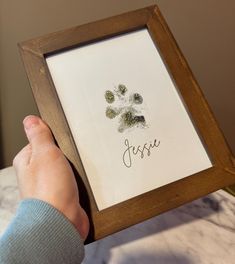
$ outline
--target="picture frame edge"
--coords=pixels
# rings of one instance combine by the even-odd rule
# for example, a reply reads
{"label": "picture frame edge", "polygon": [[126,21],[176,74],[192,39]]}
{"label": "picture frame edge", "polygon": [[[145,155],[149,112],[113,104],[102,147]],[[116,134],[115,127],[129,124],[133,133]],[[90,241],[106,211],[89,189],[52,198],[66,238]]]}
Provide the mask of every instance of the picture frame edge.
{"label": "picture frame edge", "polygon": [[[45,55],[42,51],[41,49],[35,48],[38,46],[34,42],[34,38],[33,40],[22,42],[18,44],[18,45],[24,65],[25,68],[27,73],[30,84],[32,88],[35,100],[39,109],[39,111],[42,116],[43,117],[47,117],[44,119],[48,119],[48,113],[45,113],[46,109],[44,112],[43,106],[39,106],[39,98],[37,93],[37,89],[34,84],[32,80],[33,76],[30,76],[32,69],[30,70],[30,66],[25,64],[27,64],[28,63],[26,57],[26,53],[28,55],[27,56],[31,56],[38,59],[39,60],[44,60],[44,64],[45,62]],[[226,173],[230,173],[232,174],[234,173],[235,163],[235,159],[231,152],[229,148],[229,146],[226,142],[225,138],[222,131],[219,127],[213,114],[208,104],[204,95],[203,93],[202,97],[204,104],[204,108],[205,106],[209,112],[210,110],[210,117],[212,117],[214,123],[218,129],[218,131],[221,135],[226,145],[225,147],[228,157],[228,161],[230,158],[230,163],[226,162],[224,167],[222,166],[223,162],[222,164],[221,162],[221,167],[215,167],[219,170],[217,171],[221,171],[226,168]],[[103,237],[112,233],[110,227],[108,232],[101,229],[99,230],[98,224],[99,226],[101,219],[104,215],[104,212],[100,211],[98,211],[97,206],[95,208],[94,203],[95,202],[94,197],[93,197],[91,208],[92,211],[90,215],[92,221],[95,221],[94,226],[93,234],[90,238],[89,242],[99,239]],[[153,6],[142,8],[148,10],[149,14],[153,15],[155,13],[160,14],[165,24],[166,23],[157,5],[153,5]],[[180,52],[183,59],[186,64],[187,70],[189,70],[189,74],[193,77],[192,81],[196,81],[192,71],[187,62],[179,47],[177,46],[177,52]],[[178,45],[174,37],[169,28],[167,29],[170,31],[171,37],[175,43],[176,44],[173,45]],[[198,83],[196,82],[196,85],[194,85],[195,89],[197,89],[202,93],[202,92]],[[125,202],[117,205],[113,205],[117,208],[124,206],[125,207]],[[119,229],[114,229],[116,230],[115,232],[122,230],[122,229],[128,227],[126,226],[119,226]],[[138,196],[136,197],[131,198],[136,200],[137,201],[142,198]],[[48,83],[52,82],[52,84],[50,84],[54,86],[53,81],[48,79]],[[48,74],[49,72],[48,73],[42,70],[42,74]],[[66,133],[71,134],[70,128]],[[75,144],[73,140],[72,147],[73,147],[73,149]],[[78,27],[88,25],[86,24],[78,26],[76,28]],[[79,158],[79,154],[76,147],[76,151]],[[145,194],[141,194],[140,196],[147,195],[146,192]],[[140,217],[139,216],[139,220],[136,221],[142,220],[144,220]],[[121,15],[123,14],[116,15],[120,17],[123,16]],[[61,30],[63,31],[57,31],[59,32],[63,32],[67,30]],[[88,24],[92,24],[96,22],[90,22],[92,23],[88,23]],[[165,188],[167,187],[163,186],[159,188]],[[64,117],[66,122],[67,122],[65,115]],[[177,207],[181,205],[184,203],[177,205]],[[186,178],[182,179],[178,181],[181,181],[185,179]],[[90,190],[92,193],[91,186],[90,188],[89,192]],[[176,208],[176,207],[171,207],[171,209]],[[131,12],[138,11],[136,10],[132,11],[129,12]],[[105,20],[109,18],[106,18],[102,20]],[[56,100],[60,102],[58,98]],[[73,150],[73,153],[75,153],[75,150]],[[77,164],[75,164],[77,170]],[[186,177],[187,178],[192,176],[193,175]],[[152,191],[155,191],[159,189],[156,189]],[[50,77],[46,76],[48,77],[46,78],[52,78]],[[115,210],[112,212],[115,213]],[[50,117],[50,121],[51,123],[51,119]],[[55,127],[55,125],[51,126]],[[168,210],[170,209],[166,209],[166,211]],[[218,165],[217,162],[216,165]],[[91,195],[90,192],[89,195]],[[113,209],[108,209],[111,210]],[[132,224],[128,225],[129,226]]]}

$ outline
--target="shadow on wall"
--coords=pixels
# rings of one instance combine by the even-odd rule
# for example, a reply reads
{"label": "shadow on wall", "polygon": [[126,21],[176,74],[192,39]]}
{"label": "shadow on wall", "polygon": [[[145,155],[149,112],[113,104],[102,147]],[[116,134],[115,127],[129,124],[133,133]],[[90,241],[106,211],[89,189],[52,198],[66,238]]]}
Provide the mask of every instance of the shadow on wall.
{"label": "shadow on wall", "polygon": [[2,135],[2,129],[1,114],[0,116],[0,169],[4,168],[3,167],[3,150]]}
{"label": "shadow on wall", "polygon": [[4,168],[3,167],[3,149],[2,134],[2,114],[1,99],[1,86],[0,89],[0,169]]}
{"label": "shadow on wall", "polygon": [[[2,118],[3,114],[3,108],[2,104],[3,96],[3,90],[2,86],[3,88],[2,77],[2,71],[0,71],[0,169],[3,169],[4,165],[4,155],[3,138],[3,134],[2,130],[3,126],[3,122]],[[0,69],[2,69],[2,65],[0,60]],[[0,56],[1,54],[1,48],[0,50]],[[2,58],[1,55],[0,57]],[[0,36],[1,38],[1,34]]]}

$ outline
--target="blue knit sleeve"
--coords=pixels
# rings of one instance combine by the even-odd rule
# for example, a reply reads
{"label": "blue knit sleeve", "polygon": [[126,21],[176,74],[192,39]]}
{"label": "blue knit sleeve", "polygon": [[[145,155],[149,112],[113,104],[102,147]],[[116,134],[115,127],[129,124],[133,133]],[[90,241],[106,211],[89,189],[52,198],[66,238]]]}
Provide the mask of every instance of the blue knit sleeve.
{"label": "blue knit sleeve", "polygon": [[56,209],[50,205],[40,200],[34,199],[26,199],[21,202],[14,218],[0,239],[0,263],[3,264],[32,264],[30,263],[39,264],[37,263],[50,264],[58,263],[70,264],[81,263],[84,256],[84,248],[83,241],[78,232],[66,217]]}

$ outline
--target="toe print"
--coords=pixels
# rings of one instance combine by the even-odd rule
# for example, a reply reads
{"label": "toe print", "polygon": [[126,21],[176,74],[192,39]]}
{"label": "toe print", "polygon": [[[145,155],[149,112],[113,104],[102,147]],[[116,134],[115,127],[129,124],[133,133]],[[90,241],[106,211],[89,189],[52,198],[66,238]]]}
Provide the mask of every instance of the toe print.
{"label": "toe print", "polygon": [[112,103],[114,102],[115,98],[113,92],[109,90],[108,89],[105,93],[105,98],[107,102],[111,104]]}

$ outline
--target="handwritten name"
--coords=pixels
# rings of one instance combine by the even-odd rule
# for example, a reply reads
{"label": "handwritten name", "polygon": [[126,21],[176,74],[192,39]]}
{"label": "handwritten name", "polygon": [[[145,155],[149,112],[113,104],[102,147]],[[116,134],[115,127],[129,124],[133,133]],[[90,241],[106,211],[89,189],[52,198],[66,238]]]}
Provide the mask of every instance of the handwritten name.
{"label": "handwritten name", "polygon": [[153,143],[146,143],[142,146],[138,145],[137,147],[135,146],[130,145],[129,140],[127,139],[125,139],[124,143],[127,148],[126,149],[123,154],[123,157],[122,157],[124,165],[129,168],[132,166],[132,155],[139,155],[142,160],[144,158],[146,154],[149,156],[151,155],[151,149],[156,148],[158,148],[160,144],[160,141],[156,139],[155,139]]}

